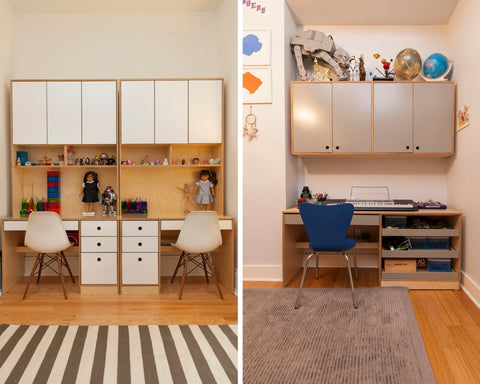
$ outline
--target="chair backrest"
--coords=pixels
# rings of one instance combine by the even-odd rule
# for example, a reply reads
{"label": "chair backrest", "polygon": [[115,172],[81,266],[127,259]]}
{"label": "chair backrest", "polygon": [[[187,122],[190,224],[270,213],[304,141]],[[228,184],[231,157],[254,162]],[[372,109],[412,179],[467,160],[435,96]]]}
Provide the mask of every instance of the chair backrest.
{"label": "chair backrest", "polygon": [[222,239],[217,214],[215,211],[191,211],[186,217],[175,245],[178,248],[189,253],[203,253],[212,251],[219,247],[222,243]]}
{"label": "chair backrest", "polygon": [[32,212],[29,216],[24,242],[27,247],[39,253],[57,253],[67,248],[71,245],[60,217],[57,213],[50,211],[44,211],[40,212]]}
{"label": "chair backrest", "polygon": [[300,214],[310,240],[310,248],[315,251],[327,251],[342,252],[352,248],[355,244],[354,239],[346,239],[346,235],[352,219],[354,211],[353,205],[348,203],[328,206],[307,203],[301,203],[299,207]]}

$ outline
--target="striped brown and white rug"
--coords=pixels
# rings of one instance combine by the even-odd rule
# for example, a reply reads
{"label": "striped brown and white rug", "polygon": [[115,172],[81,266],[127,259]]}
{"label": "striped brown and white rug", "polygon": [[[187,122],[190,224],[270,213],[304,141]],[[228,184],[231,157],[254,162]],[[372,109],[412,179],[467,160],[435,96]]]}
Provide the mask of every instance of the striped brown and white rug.
{"label": "striped brown and white rug", "polygon": [[185,325],[105,326],[46,326],[0,325],[0,383],[83,383],[223,383],[237,383],[237,325]]}

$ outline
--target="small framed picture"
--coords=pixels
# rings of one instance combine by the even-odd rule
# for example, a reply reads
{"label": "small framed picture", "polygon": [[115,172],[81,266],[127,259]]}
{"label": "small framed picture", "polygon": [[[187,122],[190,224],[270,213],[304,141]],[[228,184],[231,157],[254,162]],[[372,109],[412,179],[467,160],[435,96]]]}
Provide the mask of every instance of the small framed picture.
{"label": "small framed picture", "polygon": [[267,66],[271,64],[270,55],[271,57],[270,36],[270,30],[243,30],[243,66]]}
{"label": "small framed picture", "polygon": [[266,103],[272,103],[271,86],[271,67],[268,66],[264,67],[243,67],[243,104]]}

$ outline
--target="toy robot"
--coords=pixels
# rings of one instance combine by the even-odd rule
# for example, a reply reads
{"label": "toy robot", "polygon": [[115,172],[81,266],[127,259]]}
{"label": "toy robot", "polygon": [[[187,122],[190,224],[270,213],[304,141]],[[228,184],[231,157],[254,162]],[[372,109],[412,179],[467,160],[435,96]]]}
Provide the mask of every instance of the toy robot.
{"label": "toy robot", "polygon": [[307,30],[294,35],[290,43],[295,56],[300,78],[303,81],[307,81],[308,77],[303,62],[302,55],[319,59],[325,63],[336,75],[339,80],[347,80],[349,75],[348,71],[350,56],[343,48],[336,48],[332,37],[326,35],[322,32],[310,30]]}
{"label": "toy robot", "polygon": [[116,207],[117,199],[116,194],[111,186],[108,186],[103,193],[102,196],[103,211],[102,212],[104,216],[106,216],[110,215],[114,217],[116,216]]}

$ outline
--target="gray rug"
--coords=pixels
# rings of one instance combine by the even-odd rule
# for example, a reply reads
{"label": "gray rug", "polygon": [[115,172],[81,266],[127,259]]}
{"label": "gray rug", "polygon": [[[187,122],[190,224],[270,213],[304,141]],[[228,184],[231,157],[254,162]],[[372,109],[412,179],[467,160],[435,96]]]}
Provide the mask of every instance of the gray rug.
{"label": "gray rug", "polygon": [[300,309],[294,310],[297,288],[245,288],[243,294],[243,370],[244,384],[263,383],[287,384],[302,383],[354,383],[371,384],[376,383],[405,384],[436,383],[408,295],[408,289],[400,287],[384,288],[356,289],[359,307],[356,311],[353,307],[350,289],[336,288],[304,288]]}
{"label": "gray rug", "polygon": [[237,325],[189,325],[111,326],[48,326],[0,325],[0,383],[50,384],[57,383],[92,383],[126,383],[140,384],[147,383],[237,383]]}

